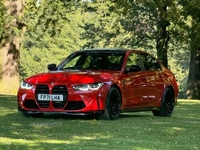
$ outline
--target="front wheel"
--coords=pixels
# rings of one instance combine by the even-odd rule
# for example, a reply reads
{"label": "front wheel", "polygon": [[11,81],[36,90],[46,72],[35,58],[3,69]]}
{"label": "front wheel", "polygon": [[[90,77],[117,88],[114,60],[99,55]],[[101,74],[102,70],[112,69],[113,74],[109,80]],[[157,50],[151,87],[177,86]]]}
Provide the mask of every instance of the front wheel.
{"label": "front wheel", "polygon": [[156,116],[161,116],[168,117],[172,116],[172,115],[174,108],[175,105],[174,100],[174,93],[172,89],[168,88],[167,88],[164,93],[163,95],[162,102],[161,106],[159,110],[153,110],[153,115]]}
{"label": "front wheel", "polygon": [[105,109],[103,113],[101,114],[99,114],[99,119],[110,120],[115,120],[119,117],[120,113],[121,103],[121,95],[119,91],[114,87],[112,87],[109,91],[107,96]]}

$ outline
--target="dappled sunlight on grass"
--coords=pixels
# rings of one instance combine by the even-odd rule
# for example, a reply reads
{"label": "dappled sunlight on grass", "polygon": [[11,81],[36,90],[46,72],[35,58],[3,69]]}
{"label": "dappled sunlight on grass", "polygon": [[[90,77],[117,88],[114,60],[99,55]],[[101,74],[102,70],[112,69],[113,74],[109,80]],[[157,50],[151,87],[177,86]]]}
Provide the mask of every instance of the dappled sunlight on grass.
{"label": "dappled sunlight on grass", "polygon": [[94,135],[86,136],[73,136],[69,139],[71,140],[61,140],[51,139],[50,137],[45,139],[38,139],[34,138],[34,140],[32,140],[24,138],[15,139],[13,138],[0,137],[0,143],[5,144],[10,143],[8,144],[14,143],[18,143],[23,145],[24,144],[37,145],[39,143],[51,143],[58,144],[56,143],[60,144],[64,143],[65,144],[73,144],[77,143],[76,144],[83,140],[85,141],[89,140],[93,140],[97,138],[102,139],[107,139],[111,138],[110,136],[106,136],[98,134]]}
{"label": "dappled sunlight on grass", "polygon": [[7,144],[15,144],[13,143],[17,144],[17,143],[21,145],[29,144],[30,146],[37,145],[40,143],[56,143],[54,144],[59,143],[59,144],[63,143],[67,143],[70,144],[76,142],[74,141],[68,141],[56,140],[52,140],[46,139],[48,140],[40,140],[42,139],[38,140],[34,139],[36,140],[28,140],[21,138],[23,139],[14,139],[10,138],[0,137],[0,141],[3,145],[4,143]]}
{"label": "dappled sunlight on grass", "polygon": [[[94,134],[96,135],[80,136],[73,136],[69,139],[67,141],[64,137],[64,139],[54,139],[56,137],[53,137],[53,139],[51,137],[47,137],[40,139],[42,138],[37,138],[37,136],[32,135],[30,136],[36,137],[31,140],[26,138],[27,137],[17,138],[19,139],[14,138],[4,137],[0,137],[0,145],[3,145],[7,147],[8,149],[10,146],[11,150],[13,146],[16,145],[20,146],[28,147],[28,149],[31,149],[32,146],[34,150],[34,147],[41,148],[41,146],[47,147],[45,146],[50,145],[54,146],[52,147],[48,147],[48,149],[55,148],[56,148],[56,145],[63,145],[71,147],[69,146],[72,145],[76,145],[76,146],[82,143],[86,143],[85,144],[89,141],[94,140],[98,138],[98,140],[101,139],[108,139],[112,137],[108,136],[105,136],[102,134]],[[108,141],[107,142],[101,143],[100,144],[100,145],[109,144]]]}
{"label": "dappled sunlight on grass", "polygon": [[185,128],[175,127],[170,127],[166,128],[163,132],[165,135],[170,136],[175,136],[173,135],[177,136],[177,134],[181,134],[187,130]]}
{"label": "dappled sunlight on grass", "polygon": [[156,117],[152,115],[152,112],[140,112],[122,113],[118,120],[112,121],[96,120],[92,117],[86,116],[74,116],[52,115],[45,115],[41,118],[24,118],[21,113],[17,111],[16,98],[15,96],[6,96],[0,95],[0,107],[1,111],[0,116],[0,149],[27,149],[31,150],[62,149],[83,149],[88,150],[99,149],[108,150],[106,149],[141,150],[155,150],[160,149],[171,150],[184,149],[182,150],[195,149],[200,149],[200,145],[198,141],[200,138],[199,132],[200,128],[200,120],[199,116],[200,112],[200,101],[194,100],[179,100],[179,104],[175,108],[174,113],[172,117]]}
{"label": "dappled sunlight on grass", "polygon": [[178,102],[184,104],[185,103],[189,105],[190,104],[194,104],[192,103],[199,104],[200,104],[200,100],[191,100],[183,99],[179,99]]}
{"label": "dappled sunlight on grass", "polygon": [[[178,108],[178,110],[177,117],[181,118],[185,118],[186,119],[180,120],[180,121],[187,124],[193,122],[200,121],[200,116],[199,118],[197,114],[200,114],[200,100],[179,100],[178,102],[180,103],[176,106],[175,111],[175,115],[177,111]],[[194,120],[191,120],[192,119]]]}
{"label": "dappled sunlight on grass", "polygon": [[103,133],[102,134],[98,134],[92,135],[88,136],[90,135],[86,136],[73,136],[72,139],[81,140],[93,140],[99,138],[107,139],[112,138],[112,136],[108,136],[102,135]]}

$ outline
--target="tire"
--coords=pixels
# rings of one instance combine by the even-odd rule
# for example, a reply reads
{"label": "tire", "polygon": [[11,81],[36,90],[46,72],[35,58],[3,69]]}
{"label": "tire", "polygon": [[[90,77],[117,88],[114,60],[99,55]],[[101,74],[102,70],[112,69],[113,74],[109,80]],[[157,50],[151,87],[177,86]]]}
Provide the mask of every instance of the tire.
{"label": "tire", "polygon": [[106,100],[106,104],[104,112],[101,114],[99,114],[99,119],[108,120],[114,120],[118,119],[119,115],[120,115],[121,101],[121,95],[119,91],[114,87],[113,87],[109,90]]}
{"label": "tire", "polygon": [[159,110],[154,110],[152,111],[154,116],[160,116],[167,117],[171,117],[174,109],[175,104],[174,103],[174,93],[172,89],[168,88],[167,87],[164,93],[162,98],[162,102],[161,106]]}
{"label": "tire", "polygon": [[21,112],[24,117],[42,117],[43,115],[43,113],[35,113],[35,114],[24,112],[26,111],[23,111]]}

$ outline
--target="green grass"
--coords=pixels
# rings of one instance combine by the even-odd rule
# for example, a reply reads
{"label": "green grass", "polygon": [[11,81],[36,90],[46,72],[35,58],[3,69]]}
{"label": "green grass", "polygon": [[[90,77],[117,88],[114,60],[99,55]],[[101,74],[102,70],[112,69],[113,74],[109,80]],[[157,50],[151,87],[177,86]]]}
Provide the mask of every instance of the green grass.
{"label": "green grass", "polygon": [[199,118],[200,110],[200,101],[196,100],[178,100],[179,104],[176,106],[175,111],[172,117],[154,117],[151,112],[145,112],[125,113],[121,114],[119,120],[111,121],[96,120],[91,116],[73,116],[51,115],[46,115],[41,118],[24,118],[17,110],[16,96],[0,95],[0,149],[5,150],[9,149],[14,150],[21,150],[25,149],[32,150],[63,150],[67,149],[82,150],[92,150],[96,149],[101,150],[142,150],[196,150],[200,149],[200,116]]}

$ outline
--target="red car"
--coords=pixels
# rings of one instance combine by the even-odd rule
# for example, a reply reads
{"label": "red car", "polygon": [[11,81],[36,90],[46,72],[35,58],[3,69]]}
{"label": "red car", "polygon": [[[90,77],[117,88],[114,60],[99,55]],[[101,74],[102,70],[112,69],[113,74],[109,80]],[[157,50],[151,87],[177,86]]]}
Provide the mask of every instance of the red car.
{"label": "red car", "polygon": [[166,68],[155,58],[146,52],[134,50],[116,49],[88,49],[86,50],[80,50],[73,53],[66,58],[59,64],[48,64],[48,72],[47,72],[34,75],[24,80],[19,88],[17,97],[18,99],[18,110],[21,111],[24,116],[40,116],[46,113],[78,114],[88,114],[95,113],[100,119],[111,120],[117,119],[121,112],[134,111],[152,111],[154,116],[171,116],[173,112],[175,104],[177,103],[178,89],[176,80],[172,72]]}

